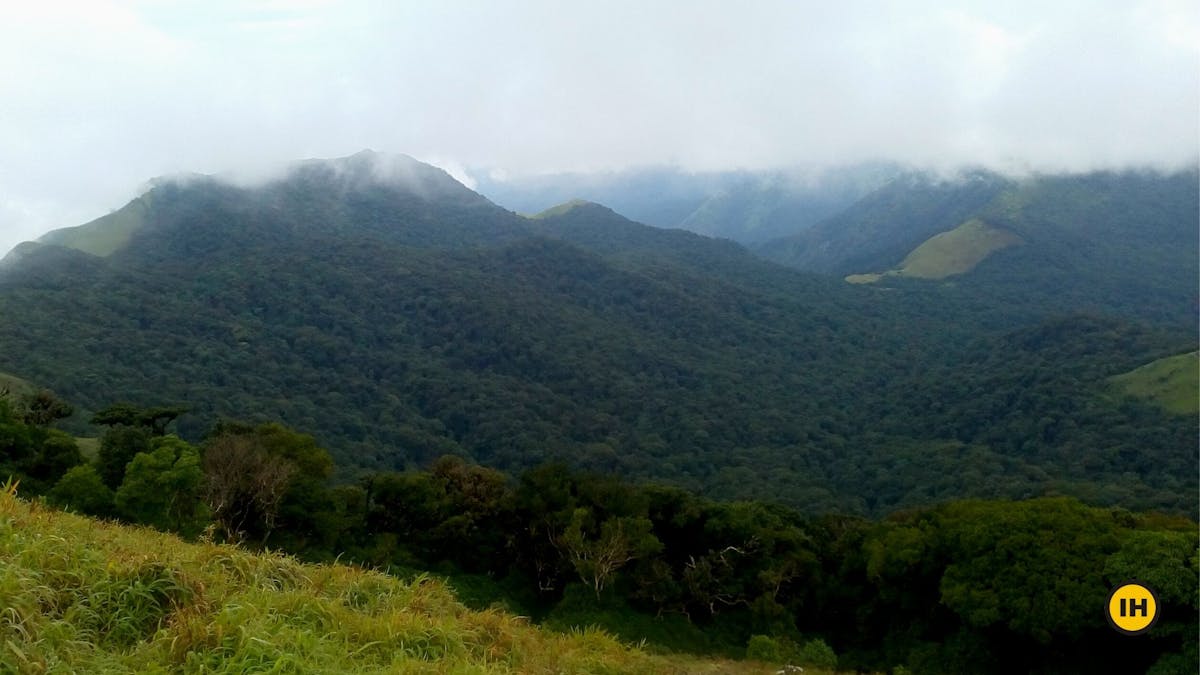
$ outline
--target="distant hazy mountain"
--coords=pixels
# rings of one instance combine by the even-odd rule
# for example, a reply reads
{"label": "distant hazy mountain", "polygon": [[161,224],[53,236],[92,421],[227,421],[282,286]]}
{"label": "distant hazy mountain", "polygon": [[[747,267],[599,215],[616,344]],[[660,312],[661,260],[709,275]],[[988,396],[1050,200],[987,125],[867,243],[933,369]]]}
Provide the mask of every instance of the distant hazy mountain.
{"label": "distant hazy mountain", "polygon": [[634,220],[659,227],[685,229],[705,235],[753,243],[795,233],[837,213],[899,173],[898,167],[882,164],[866,164],[835,169],[710,172],[692,173],[670,168],[640,169],[606,173],[570,173],[496,179],[484,171],[477,179],[477,190],[500,204],[521,213],[532,214],[576,198],[601,203]]}
{"label": "distant hazy mountain", "polygon": [[755,248],[765,257],[802,270],[840,275],[879,271],[897,263],[907,254],[933,235],[953,229],[994,198],[1009,182],[1001,176],[986,172],[975,172],[950,180],[915,172],[909,172],[896,177],[837,213],[803,231],[764,243]]}
{"label": "distant hazy mountain", "polygon": [[849,277],[848,281],[886,287],[937,284],[1005,305],[1030,304],[1053,310],[1110,312],[1192,326],[1196,318],[1196,282],[1200,269],[1200,183],[1196,169],[1167,175],[1150,172],[1101,173],[1012,179],[989,173],[968,174],[952,181],[914,174],[898,178],[842,212],[805,231],[761,245],[756,250],[765,257],[799,269]]}
{"label": "distant hazy mountain", "polygon": [[[338,160],[305,162],[258,186],[238,186],[206,177],[163,181],[112,215],[17,248],[0,275],[0,370],[52,388],[86,413],[118,400],[192,406],[179,429],[194,438],[219,415],[252,421],[277,420],[318,436],[344,468],[403,468],[449,453],[514,470],[549,460],[701,489],[714,496],[776,498],[810,510],[876,511],[954,497],[1073,493],[1098,502],[1190,509],[1195,487],[1194,421],[1115,394],[1107,378],[1153,360],[1194,349],[1192,331],[1141,325],[1112,317],[1057,316],[1056,305],[966,293],[900,278],[892,291],[789,269],[760,259],[735,243],[641,225],[597,204],[572,202],[527,219],[501,208],[436,169],[407,158],[361,154]],[[1057,216],[1033,191],[1016,221],[993,220],[1031,242],[1038,230],[1017,227]],[[984,176],[975,191],[992,192],[1008,183]],[[1164,207],[1138,216],[1150,224],[1175,212]],[[923,190],[930,203],[943,187]]]}

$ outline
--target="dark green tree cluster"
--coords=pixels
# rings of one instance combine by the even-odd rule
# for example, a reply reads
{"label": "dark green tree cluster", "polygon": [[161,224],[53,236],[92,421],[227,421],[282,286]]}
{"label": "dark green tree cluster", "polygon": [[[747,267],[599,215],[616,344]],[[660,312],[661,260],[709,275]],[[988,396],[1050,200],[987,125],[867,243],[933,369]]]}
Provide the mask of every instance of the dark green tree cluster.
{"label": "dark green tree cluster", "polygon": [[[754,501],[717,502],[674,487],[630,484],[614,476],[575,471],[560,463],[525,471],[518,480],[449,455],[435,460],[427,470],[367,474],[354,484],[332,485],[333,461],[313,438],[277,424],[219,423],[198,446],[154,430],[149,410],[110,422],[95,463],[79,463],[33,485],[53,484],[48,498],[86,513],[111,516],[183,534],[285,549],[308,559],[352,561],[394,571],[436,569],[450,576],[469,602],[501,602],[555,626],[599,623],[631,639],[650,639],[670,648],[720,652],[817,665],[879,670],[901,665],[925,672],[1052,672],[1122,667],[1170,672],[1196,665],[1197,538],[1195,522],[1183,518],[1092,507],[1067,498],[1014,501],[958,501],[894,514],[879,522],[844,516],[809,517],[785,506]],[[1147,639],[1119,643],[1100,613],[1110,587],[1129,578],[1140,578],[1158,590],[1164,614]],[[5,407],[5,439],[33,433]],[[114,490],[101,470],[132,450]]]}
{"label": "dark green tree cluster", "polygon": [[[10,465],[13,478],[34,480],[24,494],[46,494],[50,501],[90,515],[117,518],[193,537],[206,530],[210,536],[223,540],[278,545],[294,551],[332,550],[340,529],[332,498],[340,493],[327,487],[334,468],[331,456],[310,437],[274,423],[255,425],[225,422],[216,425],[201,444],[194,445],[167,431],[167,425],[187,409],[180,407],[140,407],[121,402],[93,415],[93,423],[106,426],[93,461],[84,461],[70,436],[54,430],[40,430],[11,419],[10,409],[2,406],[8,457],[28,456],[27,465]],[[66,439],[73,453],[47,469],[37,453],[24,451],[30,437],[41,442],[41,457],[55,449],[55,439]]]}
{"label": "dark green tree cluster", "polygon": [[[876,522],[840,516],[806,517],[789,508],[758,502],[712,502],[676,488],[632,485],[609,476],[579,473],[557,464],[528,471],[515,482],[490,469],[443,457],[428,471],[377,474],[344,491],[362,506],[361,517],[342,520],[344,550],[353,559],[389,568],[442,569],[470,589],[482,578],[491,579],[492,593],[555,626],[598,622],[632,639],[652,638],[672,647],[736,652],[749,643],[751,653],[827,665],[821,645],[835,649],[839,666],[875,670],[905,665],[921,672],[1050,672],[1158,667],[1162,673],[1196,664],[1197,540],[1195,523],[1187,519],[1091,507],[1066,498],[1013,501],[960,501],[903,512]],[[1164,606],[1161,622],[1146,639],[1121,643],[1103,619],[1102,610],[1110,587],[1135,576],[1154,585]]]}
{"label": "dark green tree cluster", "polygon": [[68,433],[49,427],[52,423],[71,414],[72,408],[49,391],[43,390],[21,396],[13,396],[6,390],[0,397],[0,475],[21,481],[23,491],[40,494],[55,482],[66,470],[84,461],[75,440]]}

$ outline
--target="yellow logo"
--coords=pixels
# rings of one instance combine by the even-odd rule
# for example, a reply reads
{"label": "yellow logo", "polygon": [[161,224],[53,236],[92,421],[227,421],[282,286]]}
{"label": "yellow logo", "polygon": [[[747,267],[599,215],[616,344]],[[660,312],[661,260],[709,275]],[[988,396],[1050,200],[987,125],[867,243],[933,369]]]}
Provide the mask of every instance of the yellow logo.
{"label": "yellow logo", "polygon": [[1119,632],[1129,635],[1137,635],[1149,630],[1157,620],[1159,611],[1158,600],[1154,591],[1142,582],[1130,581],[1119,585],[1112,590],[1109,596],[1106,608],[1106,615],[1113,628]]}

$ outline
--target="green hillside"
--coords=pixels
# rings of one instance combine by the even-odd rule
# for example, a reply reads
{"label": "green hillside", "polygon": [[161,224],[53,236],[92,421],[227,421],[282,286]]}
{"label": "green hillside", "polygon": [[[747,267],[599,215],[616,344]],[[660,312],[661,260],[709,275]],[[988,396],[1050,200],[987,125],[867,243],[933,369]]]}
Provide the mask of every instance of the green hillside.
{"label": "green hillside", "polygon": [[38,239],[42,243],[59,245],[103,257],[110,255],[127,244],[132,235],[146,224],[152,198],[147,195],[134,200],[121,209],[83,225],[53,231]]}
{"label": "green hillside", "polygon": [[462,606],[443,583],[422,575],[408,582],[346,565],[310,565],[279,554],[251,553],[229,545],[184,542],[174,536],[53,511],[18,499],[11,490],[0,492],[0,602],[5,608],[0,671],[18,673],[51,672],[127,673],[144,672],[245,673],[249,672],[376,673],[769,673],[775,669],[761,664],[648,655],[592,628],[558,634],[532,627],[527,620],[495,610],[472,611]]}
{"label": "green hillside", "polygon": [[[1195,169],[1168,173],[1126,171],[1065,175],[1039,175],[1014,179],[984,173],[946,182],[919,175],[900,178],[871,194],[843,212],[795,236],[770,242],[756,249],[760,255],[795,268],[839,276],[854,275],[849,281],[902,291],[888,295],[892,300],[920,293],[936,294],[949,303],[982,303],[1028,317],[1084,311],[1099,314],[1124,316],[1191,329],[1195,321],[1195,280],[1200,273],[1200,179]],[[1023,242],[1000,255],[978,256],[994,246],[1016,240]],[[907,278],[941,279],[951,272],[967,269],[948,283],[909,282]],[[992,233],[986,236],[975,227],[948,233],[974,220],[986,224]],[[909,274],[882,273],[907,267]]]}
{"label": "green hillside", "polygon": [[1194,415],[1200,412],[1200,364],[1197,352],[1159,359],[1128,372],[1112,377],[1112,382],[1126,394],[1150,401],[1174,413],[1182,415]]}
{"label": "green hillside", "polygon": [[[106,259],[51,245],[30,252],[0,274],[0,314],[22,320],[0,323],[0,367],[53,389],[81,410],[67,428],[78,436],[95,433],[82,421],[119,397],[144,406],[184,405],[192,411],[178,422],[182,436],[198,440],[214,419],[275,420],[316,436],[336,458],[346,480],[366,470],[420,468],[441,455],[457,455],[516,473],[549,460],[644,480],[663,481],[724,499],[771,497],[809,512],[885,513],[893,508],[955,497],[1015,497],[1056,492],[1130,506],[1191,510],[1195,471],[1190,428],[1147,407],[1122,406],[1103,397],[1107,377],[1191,345],[1191,334],[1111,319],[1055,317],[1051,307],[1025,305],[1023,296],[1001,302],[899,276],[900,291],[884,294],[764,262],[732,242],[639,225],[597,204],[583,204],[535,221],[504,211],[431,167],[403,159],[388,180],[370,155],[330,164],[310,163],[278,182],[248,190],[210,180],[163,184],[152,190],[153,224]],[[926,447],[956,448],[931,460],[894,464],[896,456],[919,457]],[[1003,477],[959,470],[956,463],[1003,468]],[[1073,458],[1104,447],[1088,464]],[[999,262],[990,259],[963,280]]]}
{"label": "green hillside", "polygon": [[866,283],[876,281],[886,276],[900,276],[923,279],[940,279],[969,272],[994,252],[1022,243],[1021,237],[1002,229],[993,227],[977,219],[972,219],[951,230],[935,235],[910,252],[897,268],[880,274],[849,275],[845,279],[851,283]]}
{"label": "green hillside", "polygon": [[530,217],[532,219],[542,219],[565,215],[576,208],[590,205],[593,203],[580,199],[572,199],[561,204],[546,209]]}
{"label": "green hillside", "polygon": [[[36,387],[28,381],[8,373],[0,372],[0,393],[6,394],[9,399],[14,401],[24,395],[32,393],[36,391]],[[5,396],[0,396],[1,400]]]}
{"label": "green hillside", "polygon": [[754,250],[765,258],[793,268],[841,277],[866,271],[891,269],[899,265],[906,255],[933,236],[953,229],[971,218],[1011,184],[1007,178],[988,172],[972,172],[950,180],[915,172],[908,172],[898,176],[839,212],[801,232],[761,244]]}

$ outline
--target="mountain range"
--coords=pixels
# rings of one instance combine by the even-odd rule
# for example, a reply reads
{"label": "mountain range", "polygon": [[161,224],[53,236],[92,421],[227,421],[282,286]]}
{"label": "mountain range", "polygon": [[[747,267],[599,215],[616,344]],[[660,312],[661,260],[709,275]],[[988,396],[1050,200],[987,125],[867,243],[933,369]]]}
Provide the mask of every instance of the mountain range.
{"label": "mountain range", "polygon": [[219,417],[282,422],[315,436],[332,451],[347,480],[361,470],[418,467],[448,453],[513,471],[549,460],[697,489],[719,498],[770,498],[807,510],[875,513],[956,497],[1017,497],[1066,493],[1098,503],[1192,511],[1196,491],[1195,412],[1179,414],[1123,393],[1108,379],[1158,359],[1195,350],[1197,174],[1109,173],[1015,179],[979,171],[948,180],[893,168],[867,168],[809,191],[807,216],[779,217],[780,192],[728,189],[701,209],[749,225],[748,211],[773,212],[738,243],[682,229],[730,230],[700,223],[687,180],[660,201],[669,229],[646,226],[592,201],[569,201],[529,217],[506,210],[437,169],[407,157],[364,152],[344,159],[300,161],[272,180],[246,186],[204,175],[162,180],[128,205],[91,223],[51,233],[8,254],[0,278],[0,369],[52,389],[80,408],[72,427],[84,434],[87,414],[117,400],[190,406],[178,430],[197,438]]}
{"label": "mountain range", "polygon": [[471,172],[477,190],[497,203],[521,213],[531,214],[576,198],[602,203],[634,220],[657,227],[686,229],[708,236],[730,239],[749,245],[792,234],[837,213],[902,173],[902,167],[885,163],[869,163],[823,169],[803,168],[755,171],[750,170],[694,172],[664,167],[593,173],[567,173],[495,177],[491,171]]}

